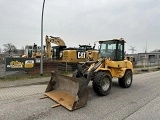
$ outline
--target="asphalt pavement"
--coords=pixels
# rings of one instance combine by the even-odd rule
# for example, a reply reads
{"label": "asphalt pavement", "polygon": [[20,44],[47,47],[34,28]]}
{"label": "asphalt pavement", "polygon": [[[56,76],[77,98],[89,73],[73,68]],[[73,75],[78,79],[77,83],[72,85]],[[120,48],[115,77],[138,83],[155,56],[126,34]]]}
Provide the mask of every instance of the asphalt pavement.
{"label": "asphalt pavement", "polygon": [[35,85],[40,84],[44,84],[49,82],[50,78],[51,77],[41,77],[41,78],[27,79],[16,80],[12,81],[8,81],[7,79],[3,81],[0,81],[0,88],[2,88],[15,87],[22,86]]}
{"label": "asphalt pavement", "polygon": [[[55,104],[55,102],[48,98],[40,100],[39,98],[43,96],[44,91],[46,87],[46,84],[38,84],[23,86],[0,88],[0,94],[2,97],[0,101],[0,119],[5,120],[38,120],[36,119],[43,120],[72,120],[70,119],[77,120],[134,120],[160,120],[160,88],[159,90],[160,82],[160,71],[155,71],[157,72],[153,72],[141,74],[135,74],[133,77],[133,83],[131,87],[127,89],[120,88],[118,84],[117,79],[113,79],[113,83],[111,92],[109,95],[101,97],[99,96],[93,91],[91,82],[89,85],[89,98],[87,104],[84,108],[81,108],[72,112],[68,110],[61,106],[54,108],[49,107]],[[3,92],[7,94],[2,96],[2,95]],[[10,94],[12,91],[14,95]]]}

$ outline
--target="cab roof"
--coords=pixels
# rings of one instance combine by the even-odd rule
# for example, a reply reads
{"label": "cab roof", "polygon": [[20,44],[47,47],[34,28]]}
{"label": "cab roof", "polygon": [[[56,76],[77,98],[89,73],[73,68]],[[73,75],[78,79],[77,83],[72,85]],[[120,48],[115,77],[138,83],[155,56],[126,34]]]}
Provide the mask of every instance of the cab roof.
{"label": "cab roof", "polygon": [[81,47],[93,47],[90,45],[78,45]]}
{"label": "cab roof", "polygon": [[125,44],[127,42],[122,38],[118,39],[114,39],[108,40],[100,40],[99,43],[100,44],[106,41],[124,41]]}

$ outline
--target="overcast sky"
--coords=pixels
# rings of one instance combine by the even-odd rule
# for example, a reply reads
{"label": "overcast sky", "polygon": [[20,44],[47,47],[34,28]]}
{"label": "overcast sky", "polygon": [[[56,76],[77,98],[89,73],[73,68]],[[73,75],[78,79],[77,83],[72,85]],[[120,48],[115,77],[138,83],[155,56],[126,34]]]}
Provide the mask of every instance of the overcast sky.
{"label": "overcast sky", "polygon": [[[44,21],[44,31],[43,35],[59,36],[63,39],[68,47],[76,47],[80,44],[89,44],[93,45],[95,41],[102,40],[117,38],[124,38],[126,41],[126,49],[127,53],[131,53],[130,48],[135,46],[136,52],[144,52],[147,42],[148,51],[156,49],[160,49],[160,0],[45,0]],[[42,6],[43,0],[0,0],[0,48],[4,49],[3,48],[3,44],[10,43],[14,44],[17,48],[21,48],[26,45],[31,45],[34,43],[41,45],[41,16]],[[45,44],[45,41],[42,42]]]}

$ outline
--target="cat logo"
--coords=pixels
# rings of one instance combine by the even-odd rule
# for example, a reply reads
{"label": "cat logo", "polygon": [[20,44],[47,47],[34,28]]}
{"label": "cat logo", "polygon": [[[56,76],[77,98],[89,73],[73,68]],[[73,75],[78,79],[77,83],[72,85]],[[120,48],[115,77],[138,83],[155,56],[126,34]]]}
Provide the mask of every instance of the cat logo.
{"label": "cat logo", "polygon": [[78,52],[77,57],[78,59],[82,58],[86,58],[86,53],[84,52]]}

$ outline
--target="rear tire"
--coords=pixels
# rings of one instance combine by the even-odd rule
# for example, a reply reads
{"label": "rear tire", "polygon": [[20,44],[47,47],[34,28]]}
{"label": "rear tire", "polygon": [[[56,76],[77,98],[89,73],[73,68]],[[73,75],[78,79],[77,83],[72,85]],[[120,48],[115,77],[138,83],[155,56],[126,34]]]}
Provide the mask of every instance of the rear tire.
{"label": "rear tire", "polygon": [[100,71],[101,72],[96,73],[96,74],[92,83],[92,85],[94,92],[101,96],[105,96],[105,95],[109,94],[110,90],[111,90],[112,82],[112,78],[110,74],[109,73]]}
{"label": "rear tire", "polygon": [[119,85],[124,88],[129,88],[131,86],[132,82],[132,73],[129,69],[128,71],[126,71],[124,76],[123,77],[118,79]]}

